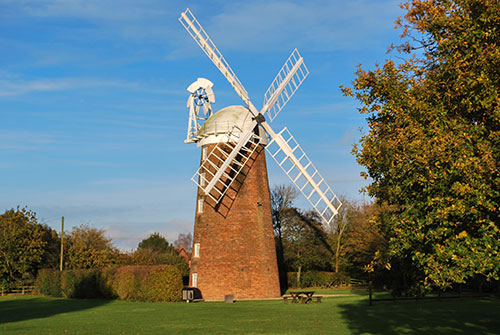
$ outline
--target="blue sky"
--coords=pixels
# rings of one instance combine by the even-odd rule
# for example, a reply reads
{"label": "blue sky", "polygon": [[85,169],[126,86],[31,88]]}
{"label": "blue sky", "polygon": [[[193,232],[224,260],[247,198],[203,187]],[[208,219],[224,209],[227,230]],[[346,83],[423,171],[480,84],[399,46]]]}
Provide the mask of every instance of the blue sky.
{"label": "blue sky", "polygon": [[[200,76],[212,80],[217,103],[213,107],[217,110],[241,102],[224,78],[191,38],[178,21],[179,14],[189,7],[237,74],[258,109],[261,105],[265,91],[293,49],[298,48],[311,74],[272,124],[276,132],[287,126],[335,192],[356,200],[364,199],[358,191],[365,183],[359,175],[361,170],[350,151],[366,124],[354,100],[342,96],[338,86],[353,81],[357,63],[369,69],[388,58],[387,47],[399,38],[393,22],[401,13],[397,1],[360,0],[356,1],[208,1],[54,0],[50,1],[0,0],[0,211],[25,205],[36,212],[39,220],[59,229],[61,216],[65,216],[66,228],[86,223],[104,230],[118,248],[131,249],[152,232],[159,232],[172,242],[180,232],[193,231],[196,187],[190,180],[199,163],[200,153],[195,144],[183,144],[187,128],[186,87]],[[289,182],[272,160],[268,159],[270,186]],[[297,205],[308,208],[303,199]]]}

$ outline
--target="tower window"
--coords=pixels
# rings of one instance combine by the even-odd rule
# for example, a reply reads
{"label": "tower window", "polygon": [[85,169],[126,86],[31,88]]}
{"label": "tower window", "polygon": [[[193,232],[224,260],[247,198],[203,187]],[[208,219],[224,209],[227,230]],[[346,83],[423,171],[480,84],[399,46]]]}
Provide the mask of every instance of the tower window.
{"label": "tower window", "polygon": [[202,146],[202,161],[204,161],[207,157],[207,155],[208,147],[204,146],[203,148]]}
{"label": "tower window", "polygon": [[192,276],[192,287],[197,287],[197,273],[193,273]]}
{"label": "tower window", "polygon": [[199,243],[195,243],[194,246],[194,252],[193,257],[199,257],[200,245]]}
{"label": "tower window", "polygon": [[203,199],[198,199],[198,213],[203,213],[203,201],[204,203]]}
{"label": "tower window", "polygon": [[203,171],[200,175],[200,186],[203,187],[206,185],[206,173],[204,172]]}

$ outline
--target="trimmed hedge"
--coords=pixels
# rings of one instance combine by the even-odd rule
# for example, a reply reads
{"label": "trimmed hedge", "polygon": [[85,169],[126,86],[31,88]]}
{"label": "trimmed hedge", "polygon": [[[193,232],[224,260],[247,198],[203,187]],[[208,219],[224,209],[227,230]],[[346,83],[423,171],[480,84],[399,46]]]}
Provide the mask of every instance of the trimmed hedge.
{"label": "trimmed hedge", "polygon": [[182,289],[183,287],[182,276],[177,267],[170,265],[158,265],[156,266],[129,266],[118,268],[115,277],[115,291],[119,298],[125,300],[163,301],[180,301],[182,297]]}
{"label": "trimmed hedge", "polygon": [[156,266],[128,266],[116,268],[111,268],[80,270],[66,270],[61,272],[57,270],[40,270],[36,283],[36,291],[41,294],[57,297],[76,298],[106,298],[110,299],[117,298],[125,300],[164,301],[181,301],[183,284],[181,272],[174,265],[158,265]]}
{"label": "trimmed hedge", "polygon": [[116,267],[111,268],[104,268],[100,270],[98,274],[97,285],[99,291],[102,295],[103,298],[108,299],[114,299],[119,298],[113,286],[114,284],[114,279],[118,268]]}
{"label": "trimmed hedge", "polygon": [[102,298],[103,296],[99,290],[98,279],[98,274],[100,270],[96,269],[89,269],[87,270],[66,270],[61,273],[61,287],[62,295],[66,298]]}
{"label": "trimmed hedge", "polygon": [[[332,284],[333,286],[338,285],[348,285],[350,279],[347,275],[340,273],[320,271],[307,271],[301,273],[301,283],[300,287],[319,287],[326,286]],[[288,272],[287,274],[289,287],[298,287],[297,282],[297,272]]]}
{"label": "trimmed hedge", "polygon": [[62,297],[61,284],[61,276],[59,270],[45,269],[41,269],[43,270],[39,270],[38,275],[35,282],[35,291],[40,294],[45,295],[56,297]]}

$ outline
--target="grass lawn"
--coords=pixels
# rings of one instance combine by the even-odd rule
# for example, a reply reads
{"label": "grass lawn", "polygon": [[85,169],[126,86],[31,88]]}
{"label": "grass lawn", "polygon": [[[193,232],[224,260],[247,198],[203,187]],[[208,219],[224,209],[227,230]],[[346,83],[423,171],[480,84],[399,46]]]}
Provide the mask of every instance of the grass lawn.
{"label": "grass lawn", "polygon": [[205,334],[378,334],[382,335],[403,334],[500,334],[500,299],[465,299],[388,302],[379,302],[369,307],[365,296],[355,296],[324,298],[321,304],[285,304],[281,301],[243,301],[230,304],[216,302],[208,303],[158,303],[99,300],[71,300],[34,296],[0,297],[0,334]]}

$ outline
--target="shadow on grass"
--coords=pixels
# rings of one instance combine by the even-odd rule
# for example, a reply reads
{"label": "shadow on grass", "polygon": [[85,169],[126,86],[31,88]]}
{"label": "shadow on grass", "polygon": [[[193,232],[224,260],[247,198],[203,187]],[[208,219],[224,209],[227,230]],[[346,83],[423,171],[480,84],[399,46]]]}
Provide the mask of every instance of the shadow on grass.
{"label": "shadow on grass", "polygon": [[373,306],[369,306],[367,301],[363,300],[358,303],[339,305],[343,319],[347,322],[348,327],[353,334],[374,334],[378,335],[415,334],[478,334],[487,335],[500,334],[500,299],[454,299],[453,300],[441,301],[434,300],[420,301],[376,302]]}
{"label": "shadow on grass", "polygon": [[79,311],[93,308],[104,305],[110,302],[109,300],[93,299],[60,299],[48,298],[41,296],[37,296],[29,297],[24,296],[20,297],[10,297],[0,299],[0,324],[5,323],[22,321],[39,318],[46,318],[58,314]]}

